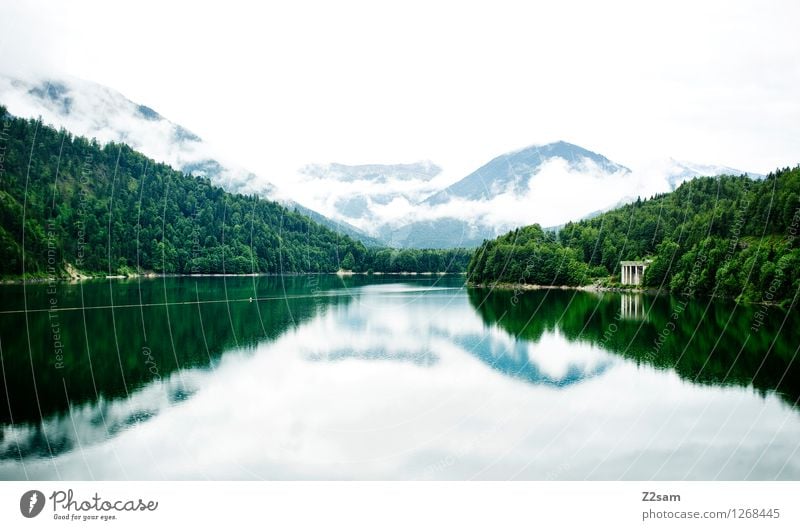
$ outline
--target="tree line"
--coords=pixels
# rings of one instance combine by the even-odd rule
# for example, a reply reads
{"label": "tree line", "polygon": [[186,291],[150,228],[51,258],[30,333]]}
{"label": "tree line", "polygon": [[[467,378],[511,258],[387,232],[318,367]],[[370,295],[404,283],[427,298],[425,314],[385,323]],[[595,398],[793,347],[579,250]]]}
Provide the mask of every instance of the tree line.
{"label": "tree line", "polygon": [[499,282],[552,285],[583,285],[600,278],[618,279],[620,260],[653,260],[643,277],[645,286],[678,293],[732,297],[747,301],[790,303],[800,288],[800,167],[779,169],[760,181],[744,176],[703,177],[686,182],[674,191],[631,203],[589,219],[569,223],[557,232],[546,232],[536,225],[518,229],[481,245],[468,266],[468,275],[474,283]]}
{"label": "tree line", "polygon": [[0,277],[63,276],[72,268],[86,274],[129,274],[147,272],[174,274],[332,272],[343,269],[359,272],[464,272],[471,253],[466,250],[431,250],[368,248],[360,242],[320,225],[299,212],[254,195],[229,193],[204,178],[188,175],[150,159],[121,143],[104,144],[11,115],[0,105],[0,120],[3,132],[0,145]]}

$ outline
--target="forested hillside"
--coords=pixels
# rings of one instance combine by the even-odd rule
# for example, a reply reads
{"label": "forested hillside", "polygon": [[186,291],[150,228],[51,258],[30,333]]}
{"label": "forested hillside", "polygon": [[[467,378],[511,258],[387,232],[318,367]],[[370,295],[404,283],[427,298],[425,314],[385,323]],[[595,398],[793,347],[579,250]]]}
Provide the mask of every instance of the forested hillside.
{"label": "forested hillside", "polygon": [[[469,280],[475,283],[494,282],[539,285],[559,285],[576,286],[586,284],[590,276],[590,270],[578,251],[560,244],[555,233],[544,231],[538,224],[516,229],[495,239],[486,241],[478,248],[469,264],[467,271]],[[607,275],[606,271],[602,270],[599,275]]]}
{"label": "forested hillside", "polygon": [[470,258],[469,251],[367,249],[362,243],[337,233],[282,205],[253,196],[228,193],[204,179],[187,175],[152,160],[122,144],[105,145],[45,126],[36,121],[15,118],[0,106],[0,275],[5,277],[34,276],[62,276],[69,267],[88,274],[126,274],[144,272],[189,274],[198,273],[272,273],[331,272],[341,269],[382,272],[462,272]]}
{"label": "forested hillside", "polygon": [[591,219],[565,225],[557,234],[546,234],[537,226],[519,229],[494,240],[484,242],[471,261],[467,271],[474,282],[503,282],[554,285],[579,285],[589,283],[595,278],[618,274],[620,260],[650,259],[654,261],[647,270],[644,280],[646,286],[690,294],[699,293],[740,298],[748,301],[789,302],[800,289],[800,172],[799,167],[778,170],[762,180],[730,176],[696,179],[685,183],[673,192],[634,202]]}

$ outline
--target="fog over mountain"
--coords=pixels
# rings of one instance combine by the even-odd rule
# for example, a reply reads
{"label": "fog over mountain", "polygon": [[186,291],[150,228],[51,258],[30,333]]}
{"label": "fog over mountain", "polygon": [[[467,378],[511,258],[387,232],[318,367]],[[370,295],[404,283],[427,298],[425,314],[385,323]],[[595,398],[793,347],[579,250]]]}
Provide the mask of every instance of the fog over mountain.
{"label": "fog over mountain", "polygon": [[732,168],[725,166],[697,164],[692,162],[680,161],[671,158],[664,162],[664,172],[672,190],[676,188],[682,183],[698,176],[735,175],[746,173],[753,178],[763,178],[764,175]]}
{"label": "fog over mountain", "polygon": [[532,178],[555,159],[563,160],[563,169],[572,172],[589,173],[596,176],[630,173],[630,169],[614,163],[603,156],[563,141],[559,141],[551,144],[531,146],[499,156],[456,183],[426,199],[427,204],[441,204],[457,198],[472,200],[490,199],[506,192],[524,194],[529,190]]}
{"label": "fog over mountain", "polygon": [[598,213],[637,199],[672,190],[683,181],[702,175],[741,174],[746,172],[723,166],[712,166],[667,160],[654,162],[652,166],[634,171],[599,154],[567,142],[560,141],[549,144],[531,146],[498,156],[460,180],[443,187],[420,199],[432,182],[424,179],[397,178],[397,166],[371,166],[370,178],[356,179],[348,177],[346,186],[339,172],[306,172],[306,177],[312,176],[309,188],[319,192],[307,201],[333,218],[343,219],[394,246],[425,247],[469,247],[519,226],[536,223],[546,226],[555,226]]}
{"label": "fog over mountain", "polygon": [[180,125],[172,122],[148,106],[132,102],[119,92],[99,84],[71,77],[47,78],[23,78],[0,75],[0,104],[5,105],[10,113],[22,117],[41,118],[44,123],[65,129],[72,134],[96,139],[100,143],[117,142],[124,143],[147,156],[190,174],[209,178],[212,182],[233,193],[254,194],[280,202],[292,208],[296,208],[316,221],[337,231],[359,239],[368,245],[379,245],[378,241],[340,219],[333,221],[295,201],[270,182],[225,157],[206,141]]}
{"label": "fog over mountain", "polygon": [[564,141],[530,146],[500,155],[455,182],[434,161],[382,164],[309,163],[297,170],[290,194],[217,152],[214,147],[185,128],[166,119],[150,107],[132,102],[115,90],[87,81],[71,78],[47,79],[23,79],[0,76],[0,102],[15,116],[40,117],[46,123],[65,128],[73,134],[96,138],[100,142],[123,142],[153,158],[188,173],[205,176],[230,191],[257,194],[297,208],[315,220],[372,245],[424,248],[470,247],[519,226],[535,223],[552,227],[600,212],[636,199],[672,190],[684,181],[702,175],[740,174],[745,172],[724,166],[698,164],[667,159],[633,170],[596,152]]}
{"label": "fog over mountain", "polygon": [[25,79],[0,76],[0,99],[11,114],[23,117],[41,117],[44,123],[63,128],[73,134],[97,139],[100,143],[117,142],[125,143],[153,159],[166,163],[177,169],[200,176],[204,176],[234,192],[269,194],[275,191],[269,182],[259,180],[256,175],[221,156],[209,144],[187,129],[170,121],[145,105],[134,103],[115,90],[95,83],[75,78],[41,79]]}

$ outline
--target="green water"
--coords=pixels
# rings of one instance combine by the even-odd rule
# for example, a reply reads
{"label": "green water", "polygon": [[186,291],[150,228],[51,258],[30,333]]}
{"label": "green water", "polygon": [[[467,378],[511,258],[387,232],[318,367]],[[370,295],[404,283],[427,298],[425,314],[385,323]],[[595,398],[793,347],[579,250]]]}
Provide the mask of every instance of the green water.
{"label": "green water", "polygon": [[557,290],[516,293],[464,288],[462,277],[386,276],[344,278],[312,275],[279,277],[166,278],[0,286],[0,341],[3,379],[0,394],[0,478],[63,479],[383,479],[749,479],[800,479],[800,370],[797,361],[800,319],[797,313],[711,300]]}

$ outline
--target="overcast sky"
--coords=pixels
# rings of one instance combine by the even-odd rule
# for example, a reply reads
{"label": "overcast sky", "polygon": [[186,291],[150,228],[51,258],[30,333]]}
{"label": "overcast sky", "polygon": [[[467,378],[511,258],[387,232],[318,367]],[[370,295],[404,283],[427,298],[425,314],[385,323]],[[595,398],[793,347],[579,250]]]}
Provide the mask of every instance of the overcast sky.
{"label": "overcast sky", "polygon": [[461,176],[500,153],[532,144],[564,139],[601,153],[615,161],[633,167],[654,158],[669,157],[760,172],[800,162],[800,1],[724,2],[664,2],[656,9],[648,2],[457,2],[405,1],[379,7],[377,2],[284,2],[274,7],[255,7],[231,0],[202,5],[197,2],[24,2],[0,0],[0,67],[4,71],[71,75],[105,84],[196,132],[236,160],[279,184],[306,163],[391,163],[430,159],[453,175]]}

